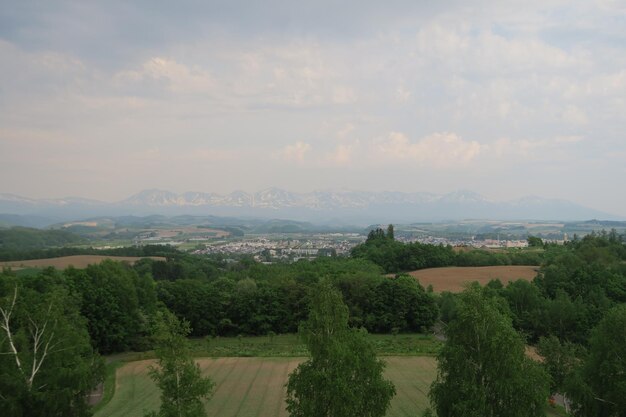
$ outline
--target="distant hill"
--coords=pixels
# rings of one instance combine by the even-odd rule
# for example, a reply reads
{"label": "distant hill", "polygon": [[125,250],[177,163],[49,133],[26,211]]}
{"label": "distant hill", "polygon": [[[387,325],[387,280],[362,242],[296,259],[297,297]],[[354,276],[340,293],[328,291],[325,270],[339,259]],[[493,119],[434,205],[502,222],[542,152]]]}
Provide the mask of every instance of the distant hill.
{"label": "distant hill", "polygon": [[77,235],[67,231],[61,230],[44,230],[22,227],[15,227],[7,229],[0,229],[0,251],[16,251],[33,250],[54,247],[59,247],[84,243],[84,239]]}
{"label": "distant hill", "polygon": [[49,217],[34,215],[5,214],[4,214],[0,214],[0,228],[7,228],[15,226],[31,227],[38,228],[42,228],[50,225],[60,221],[59,217]]}
{"label": "distant hill", "polygon": [[441,195],[429,193],[377,192],[345,191],[317,191],[309,193],[295,193],[275,188],[271,188],[255,193],[235,192],[228,194],[189,192],[178,194],[162,190],[145,190],[119,202],[111,203],[75,198],[35,200],[10,194],[0,194],[0,213],[19,213],[24,218],[14,218],[9,223],[0,216],[0,223],[24,225],[38,215],[40,224],[45,222],[41,219],[52,218],[64,220],[90,217],[163,215],[167,216],[188,215],[243,217],[271,219],[280,218],[328,224],[356,224],[363,225],[388,222],[401,223],[468,219],[521,220],[546,220],[579,221],[589,219],[622,220],[620,217],[563,200],[531,196],[509,201],[493,201],[471,191],[459,191]]}
{"label": "distant hill", "polygon": [[145,216],[94,217],[75,221],[61,222],[48,226],[52,229],[68,231],[87,238],[97,237],[102,239],[105,234],[116,231],[123,230],[132,235],[143,229],[165,229],[181,227],[194,226],[199,228],[224,230],[235,236],[242,236],[246,234],[285,233],[294,233],[345,232],[358,232],[363,230],[359,227],[318,225],[308,222],[302,222],[290,220],[209,216],[199,216],[183,215],[175,216],[151,215]]}

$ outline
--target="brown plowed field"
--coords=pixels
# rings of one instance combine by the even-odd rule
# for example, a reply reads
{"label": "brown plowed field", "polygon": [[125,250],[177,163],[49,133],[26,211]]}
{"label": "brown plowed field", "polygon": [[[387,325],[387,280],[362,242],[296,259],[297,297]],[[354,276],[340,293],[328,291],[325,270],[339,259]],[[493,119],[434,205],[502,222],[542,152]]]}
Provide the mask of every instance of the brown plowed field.
{"label": "brown plowed field", "polygon": [[450,267],[423,269],[408,273],[418,279],[421,285],[425,287],[431,284],[435,292],[447,291],[458,292],[463,290],[466,283],[477,281],[483,286],[493,279],[500,279],[505,286],[507,282],[522,279],[530,281],[536,277],[539,266],[488,266],[486,267]]}
{"label": "brown plowed field", "polygon": [[[11,267],[15,269],[28,268],[43,268],[52,266],[58,269],[64,269],[70,266],[72,266],[78,269],[86,268],[88,265],[101,263],[104,259],[110,259],[116,261],[122,261],[130,263],[131,265],[143,258],[139,257],[105,256],[96,255],[76,255],[72,256],[44,259],[40,259],[16,261],[0,262],[0,268],[5,267]],[[152,259],[165,261],[165,257],[149,257]]]}

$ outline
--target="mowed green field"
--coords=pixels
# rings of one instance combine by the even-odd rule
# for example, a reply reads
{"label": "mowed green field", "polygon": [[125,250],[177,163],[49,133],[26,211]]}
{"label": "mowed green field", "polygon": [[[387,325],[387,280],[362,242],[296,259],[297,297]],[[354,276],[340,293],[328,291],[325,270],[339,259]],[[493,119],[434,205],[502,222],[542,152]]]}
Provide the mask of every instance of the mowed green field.
{"label": "mowed green field", "polygon": [[[202,358],[197,360],[204,374],[209,375],[217,383],[213,397],[206,404],[208,416],[231,417],[277,417],[288,416],[285,407],[285,386],[289,373],[304,359],[300,358],[258,358],[233,357],[229,358]],[[434,357],[384,357],[387,364],[385,375],[395,384],[397,392],[387,416],[392,417],[416,416],[428,406],[427,391],[436,374],[436,362]],[[118,369],[115,395],[108,404],[97,413],[96,417],[142,416],[145,411],[157,410],[159,406],[159,392],[147,373],[152,361],[137,361],[129,363]]]}

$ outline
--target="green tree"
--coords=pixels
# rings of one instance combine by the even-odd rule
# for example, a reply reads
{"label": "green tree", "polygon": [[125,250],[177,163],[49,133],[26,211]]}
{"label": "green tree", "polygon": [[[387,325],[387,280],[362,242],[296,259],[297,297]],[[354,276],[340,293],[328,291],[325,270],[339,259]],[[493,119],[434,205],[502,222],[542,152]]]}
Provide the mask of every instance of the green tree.
{"label": "green tree", "polygon": [[549,303],[547,299],[543,297],[539,288],[531,282],[520,280],[509,282],[507,286],[500,293],[507,301],[512,314],[513,324],[515,328],[528,334],[531,339],[535,340],[539,337],[538,333],[546,327],[543,312]]}
{"label": "green tree", "polygon": [[91,346],[84,318],[80,316],[77,301],[69,295],[66,290],[53,281],[53,277],[39,276],[20,280],[0,274],[0,407],[2,415],[7,417],[18,416],[40,417],[49,416],[91,416],[90,408],[86,403],[86,397],[103,377],[103,362],[94,352]]}
{"label": "green tree", "polygon": [[626,415],[626,352],[626,305],[621,305],[609,311],[603,319],[593,331],[590,341],[589,354],[583,364],[579,374],[579,379],[570,382],[570,389],[568,393],[574,400],[576,415],[591,417],[617,417]]}
{"label": "green tree", "polygon": [[455,317],[449,324],[446,332],[447,341],[438,356],[438,376],[431,386],[430,399],[439,417],[535,417],[544,416],[544,407],[549,391],[549,376],[540,366],[525,356],[525,343],[521,336],[513,329],[510,318],[501,311],[503,307],[497,297],[487,297],[478,286],[471,286],[459,296]]}
{"label": "green tree", "polygon": [[528,236],[527,240],[529,247],[538,247],[540,248],[544,246],[544,242],[543,241],[540,237],[532,236]]}
{"label": "green tree", "polygon": [[394,278],[382,278],[372,294],[372,308],[369,320],[366,324],[373,332],[388,333],[395,327],[400,331],[427,331],[435,322],[438,314],[437,305],[433,297],[425,292],[423,288],[414,278],[407,275],[401,275]]}
{"label": "green tree", "polygon": [[354,416],[375,417],[384,416],[395,391],[393,384],[383,378],[384,363],[376,358],[374,350],[367,340],[365,331],[348,328],[348,310],[342,300],[341,295],[327,281],[323,281],[315,291],[312,297],[309,318],[301,327],[301,333],[311,354],[311,358],[298,366],[290,376],[287,385],[287,409],[292,417],[350,417]]}
{"label": "green tree", "polygon": [[537,353],[543,357],[543,365],[551,377],[551,383],[550,388],[552,393],[563,393],[566,388],[566,380],[571,374],[577,366],[580,346],[566,341],[562,342],[555,336],[541,337],[537,346]]}
{"label": "green tree", "polygon": [[192,357],[188,340],[186,338],[190,331],[188,322],[181,322],[171,313],[164,311],[158,313],[155,327],[156,352],[159,366],[151,368],[150,375],[161,391],[161,404],[159,412],[153,412],[146,415],[153,417],[195,417],[206,416],[202,400],[210,397],[214,384],[208,377],[202,377],[199,366],[195,363]]}
{"label": "green tree", "polygon": [[[136,285],[139,279],[136,273],[129,267],[118,262],[107,260],[98,265],[91,265],[83,270],[69,268],[63,273],[67,278],[67,284],[72,293],[79,295],[82,301],[81,306],[81,313],[88,321],[88,329],[93,343],[100,353],[108,353],[124,351],[133,348],[137,348],[136,343],[144,331],[148,331],[145,316],[141,310]],[[142,284],[142,298],[152,298],[154,294],[148,296],[148,292],[154,292],[153,288]]]}

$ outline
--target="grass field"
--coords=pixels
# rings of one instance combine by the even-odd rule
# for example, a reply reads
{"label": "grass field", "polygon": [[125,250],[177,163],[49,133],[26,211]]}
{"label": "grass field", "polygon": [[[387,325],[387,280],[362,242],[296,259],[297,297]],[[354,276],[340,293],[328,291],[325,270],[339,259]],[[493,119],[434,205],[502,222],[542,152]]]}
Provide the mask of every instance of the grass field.
{"label": "grass field", "polygon": [[[271,337],[267,336],[255,336],[194,338],[190,339],[192,353],[194,357],[303,357],[308,356],[308,351],[304,343],[296,334],[282,334]],[[377,356],[436,356],[443,343],[430,334],[417,334],[368,334],[367,338],[374,348]],[[146,360],[156,358],[153,351],[145,352],[129,352],[112,355],[107,357],[109,362],[126,362]]]}
{"label": "grass field", "polygon": [[411,272],[409,274],[418,279],[421,285],[425,287],[432,285],[434,291],[438,292],[445,291],[459,292],[463,290],[466,283],[476,281],[483,285],[487,284],[490,280],[499,278],[505,286],[507,282],[522,279],[530,281],[536,277],[539,266],[488,266],[484,267],[448,267],[424,269]]}
{"label": "grass field", "polygon": [[[304,359],[300,358],[202,358],[198,360],[204,374],[211,376],[216,383],[213,399],[206,403],[206,409],[209,416],[230,417],[280,417],[288,415],[284,407],[285,391],[284,386],[290,372]],[[430,357],[387,357],[386,376],[394,382],[397,392],[387,416],[392,417],[417,416],[427,405],[427,394],[430,384],[436,373],[435,359]],[[152,361],[138,361],[128,363],[117,370],[116,392],[111,401],[97,413],[95,417],[141,416],[146,411],[159,409],[159,392],[146,373]]]}
{"label": "grass field", "polygon": [[[271,337],[267,336],[225,337],[202,339],[192,339],[192,348],[196,357],[208,356],[213,357],[230,357],[234,356],[249,357],[299,357],[308,355],[307,348],[301,339],[295,334],[282,334]],[[379,356],[403,356],[407,355],[432,356],[436,355],[442,344],[431,334],[400,334],[396,335],[382,334],[368,334],[368,338]]]}
{"label": "grass field", "polygon": [[[197,360],[204,374],[210,376],[216,384],[213,397],[205,404],[208,417],[286,417],[284,385],[287,381],[289,374],[304,358],[232,358],[202,358]],[[397,391],[386,417],[417,417],[429,405],[427,396],[429,388],[436,375],[436,360],[432,357],[384,357],[387,364],[385,374],[394,384]],[[128,362],[117,370],[115,393],[110,401],[96,412],[95,417],[109,417],[142,416],[144,412],[158,409],[160,402],[158,389],[147,374],[149,366],[155,362],[151,360]],[[546,407],[546,415],[550,417],[566,416],[562,409]]]}
{"label": "grass field", "polygon": [[[0,268],[9,267],[16,269],[54,267],[58,269],[64,269],[70,266],[80,269],[85,268],[91,264],[98,264],[107,258],[116,261],[123,261],[131,264],[143,258],[139,257],[105,256],[95,255],[73,255],[75,256],[70,256],[54,258],[0,262]],[[155,260],[160,260],[165,261],[165,257],[149,257]]]}

